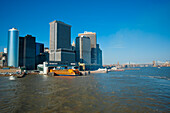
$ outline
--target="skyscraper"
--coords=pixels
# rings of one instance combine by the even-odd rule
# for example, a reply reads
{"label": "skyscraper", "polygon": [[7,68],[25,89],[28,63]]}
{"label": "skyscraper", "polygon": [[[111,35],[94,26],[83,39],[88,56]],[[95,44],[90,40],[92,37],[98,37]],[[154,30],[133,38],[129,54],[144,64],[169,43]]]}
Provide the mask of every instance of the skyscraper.
{"label": "skyscraper", "polygon": [[79,37],[84,35],[85,36],[90,38],[91,44],[91,63],[93,64],[97,64],[97,54],[96,43],[97,45],[96,33],[94,32],[86,32],[86,31],[83,33],[78,34]]}
{"label": "skyscraper", "polygon": [[60,21],[56,21],[56,20],[50,23],[50,49],[52,50],[56,50],[62,48],[63,50],[63,48],[67,49],[71,49],[71,25],[66,24]]}
{"label": "skyscraper", "polygon": [[30,36],[32,35],[28,35],[24,37],[19,37],[19,66],[23,67],[23,65],[26,69],[31,70],[35,69],[35,62],[36,52],[35,37]]}
{"label": "skyscraper", "polygon": [[18,67],[19,52],[19,30],[15,29],[17,28],[11,28],[13,29],[9,29],[8,34],[8,46],[7,50],[8,58],[8,66]]}
{"label": "skyscraper", "polygon": [[102,51],[99,46],[99,44],[96,44],[97,52],[97,63],[98,65],[102,65]]}
{"label": "skyscraper", "polygon": [[42,43],[37,43],[36,41],[36,64],[35,64],[37,68],[38,63],[39,64],[43,64],[43,62],[48,61],[49,61],[49,53],[48,52],[44,52],[45,48],[44,50],[44,44]]}
{"label": "skyscraper", "polygon": [[74,63],[75,61],[75,54],[73,50],[72,51],[71,42],[71,26],[60,21],[56,21],[56,20],[50,23],[50,49],[49,53],[50,51],[49,60],[52,61],[57,61],[67,63]]}
{"label": "skyscraper", "polygon": [[40,54],[40,53],[44,53],[44,44],[42,43],[37,43],[36,41],[36,56]]}
{"label": "skyscraper", "polygon": [[77,37],[76,38],[76,62],[84,63],[87,64],[91,64],[91,47],[90,38],[82,35],[83,36]]}

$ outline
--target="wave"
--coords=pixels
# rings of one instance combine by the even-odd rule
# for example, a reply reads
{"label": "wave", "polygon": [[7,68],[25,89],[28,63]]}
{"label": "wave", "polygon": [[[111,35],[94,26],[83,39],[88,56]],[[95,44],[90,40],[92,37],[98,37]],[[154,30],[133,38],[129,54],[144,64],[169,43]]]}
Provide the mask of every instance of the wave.
{"label": "wave", "polygon": [[146,77],[159,79],[163,79],[170,80],[170,78],[168,78],[165,76],[144,76]]}

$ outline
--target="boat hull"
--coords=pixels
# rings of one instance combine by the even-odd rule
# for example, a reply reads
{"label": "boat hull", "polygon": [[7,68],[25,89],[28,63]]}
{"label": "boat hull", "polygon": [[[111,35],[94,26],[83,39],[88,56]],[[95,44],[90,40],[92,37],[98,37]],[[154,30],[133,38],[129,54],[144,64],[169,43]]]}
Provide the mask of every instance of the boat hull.
{"label": "boat hull", "polygon": [[55,76],[80,76],[78,75],[68,75],[58,74]]}

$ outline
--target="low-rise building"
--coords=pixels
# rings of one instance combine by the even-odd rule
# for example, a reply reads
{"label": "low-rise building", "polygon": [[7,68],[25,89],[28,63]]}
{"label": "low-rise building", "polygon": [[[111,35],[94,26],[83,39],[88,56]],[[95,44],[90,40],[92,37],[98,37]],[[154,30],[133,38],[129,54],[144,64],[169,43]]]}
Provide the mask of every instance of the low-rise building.
{"label": "low-rise building", "polygon": [[7,66],[7,53],[1,52],[0,53],[0,67],[4,67]]}

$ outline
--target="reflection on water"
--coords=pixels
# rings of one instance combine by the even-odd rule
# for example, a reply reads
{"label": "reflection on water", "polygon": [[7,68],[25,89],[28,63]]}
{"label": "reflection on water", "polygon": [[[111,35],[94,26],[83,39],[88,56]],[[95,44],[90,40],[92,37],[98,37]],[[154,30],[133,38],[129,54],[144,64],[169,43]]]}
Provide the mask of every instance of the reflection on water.
{"label": "reflection on water", "polygon": [[63,77],[50,77],[43,75],[30,75],[23,78],[18,78],[14,81],[10,81],[8,77],[0,77],[0,112],[51,112],[82,113],[95,113],[104,112],[108,113],[115,112],[127,112],[131,113],[142,112],[168,112],[170,108],[169,104],[170,100],[170,80],[170,68],[162,68],[158,70],[158,68],[141,68],[141,70],[128,70],[124,72],[113,72],[106,74],[96,74],[71,78]]}

